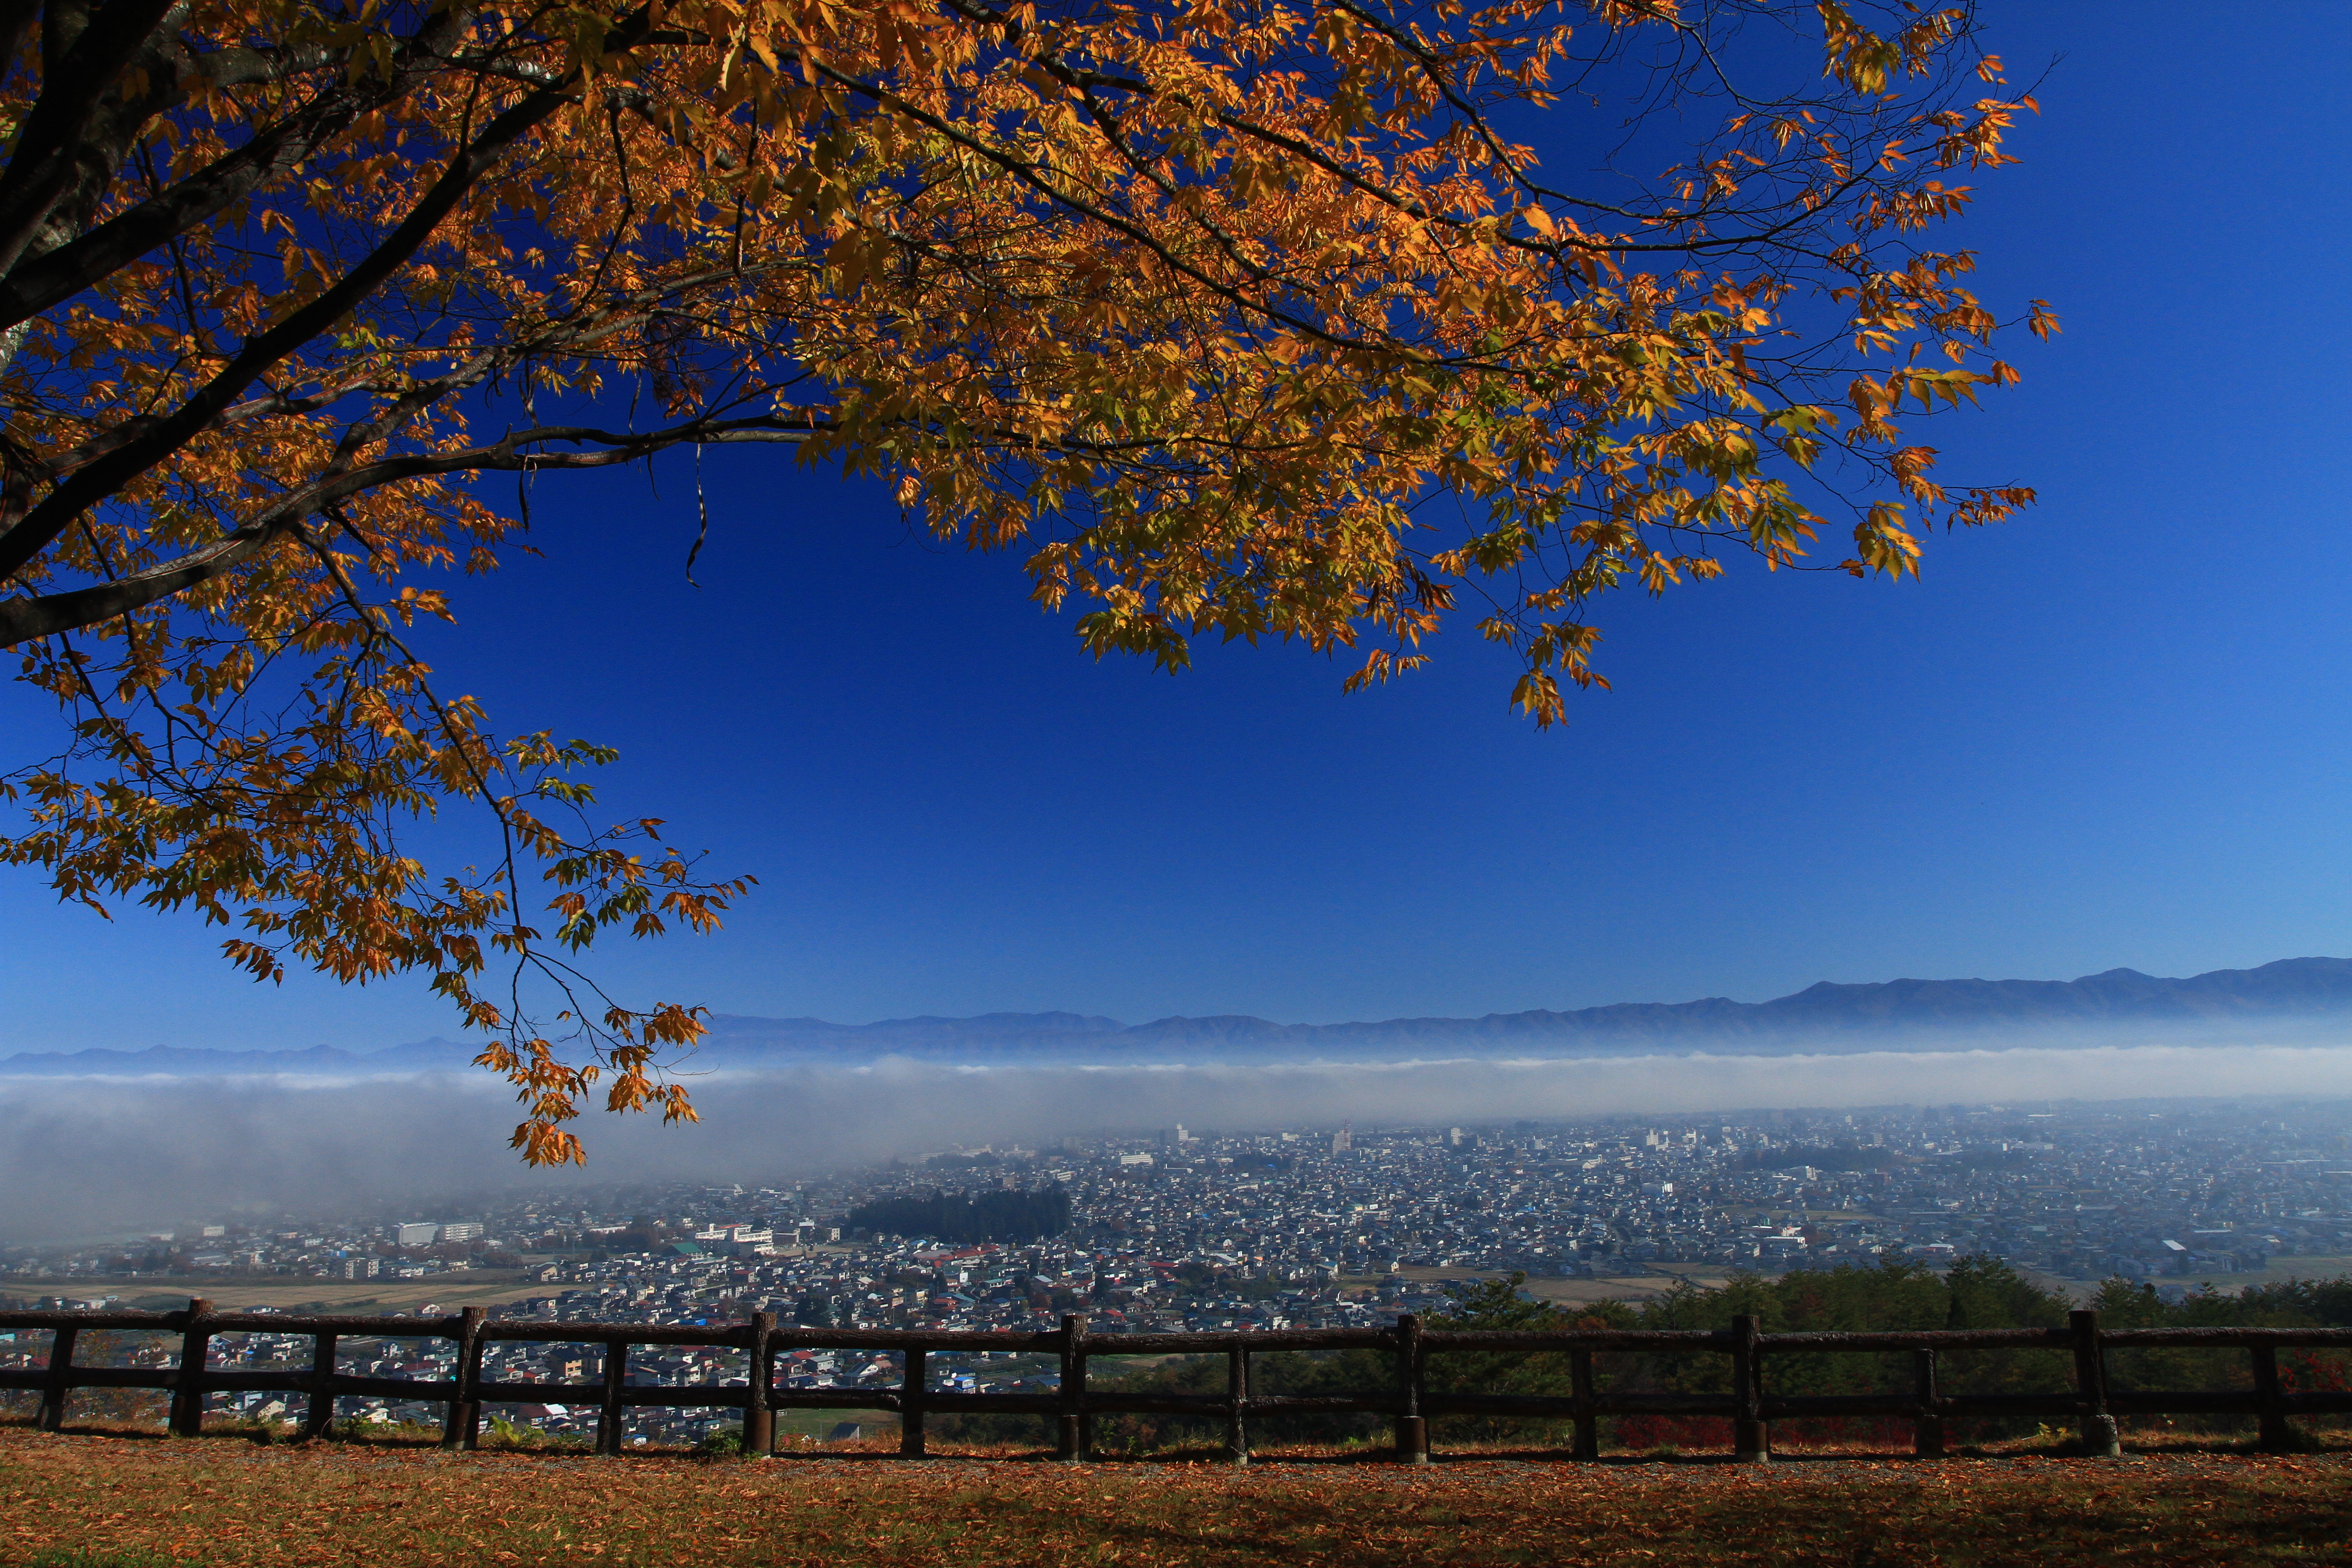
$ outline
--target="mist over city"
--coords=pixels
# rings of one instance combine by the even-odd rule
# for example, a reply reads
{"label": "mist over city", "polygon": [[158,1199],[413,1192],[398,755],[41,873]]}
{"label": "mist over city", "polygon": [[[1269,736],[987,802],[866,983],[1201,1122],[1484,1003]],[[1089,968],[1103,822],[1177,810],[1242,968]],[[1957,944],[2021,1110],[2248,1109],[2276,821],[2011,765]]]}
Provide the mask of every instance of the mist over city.
{"label": "mist over city", "polygon": [[2216,1097],[2305,1101],[2352,1096],[2352,1050],[2311,1040],[2310,1030],[2280,1026],[2292,1043],[2113,1044],[1775,1056],[1691,1055],[1546,1059],[973,1067],[892,1058],[851,1066],[718,1070],[690,1079],[701,1121],[683,1128],[614,1118],[588,1126],[590,1163],[582,1173],[520,1170],[505,1142],[515,1120],[510,1094],[477,1073],[123,1079],[0,1078],[0,1245],[58,1241],[167,1224],[184,1208],[216,1214],[348,1206],[373,1200],[560,1192],[581,1182],[803,1180],[958,1146],[1146,1133],[1174,1122],[1234,1130],[1362,1127],[1721,1111]]}

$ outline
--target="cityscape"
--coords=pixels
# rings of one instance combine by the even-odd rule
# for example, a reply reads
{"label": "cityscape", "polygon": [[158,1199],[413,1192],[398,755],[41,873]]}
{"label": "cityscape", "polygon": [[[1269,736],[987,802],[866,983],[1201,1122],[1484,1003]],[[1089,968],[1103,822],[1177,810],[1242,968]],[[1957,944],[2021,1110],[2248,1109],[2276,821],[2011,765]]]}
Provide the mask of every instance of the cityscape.
{"label": "cityscape", "polygon": [[[450,1200],[404,1216],[221,1216],[74,1247],[9,1249],[0,1295],[13,1307],[162,1305],[266,1289],[284,1306],[430,1312],[457,1292],[507,1317],[583,1322],[726,1323],[765,1310],[783,1322],[848,1329],[1036,1330],[1084,1312],[1093,1333],[1372,1326],[1446,1309],[1448,1285],[1518,1271],[1528,1292],[1565,1300],[1641,1295],[1757,1272],[1990,1255],[2053,1287],[2144,1279],[2169,1296],[2352,1251],[2352,1107],[2177,1102],[1774,1112],[1666,1121],[1218,1131],[1171,1127],[1149,1134],[1072,1139],[1045,1148],[955,1149],[821,1179],[757,1187],[688,1184],[607,1191],[592,1199]],[[895,1384],[896,1357],[803,1349],[779,1369],[786,1386],[805,1389]],[[935,1357],[931,1375],[940,1387],[1005,1391],[1054,1386],[1045,1357]],[[497,1345],[485,1374],[576,1384],[599,1373],[595,1348]],[[685,1385],[740,1378],[738,1352],[688,1348],[632,1359],[632,1380]],[[446,1376],[436,1342],[347,1342],[345,1367],[383,1376]],[[690,1438],[718,1429],[720,1414],[634,1413],[634,1441]],[[304,1337],[226,1336],[220,1353],[264,1363],[309,1353]],[[508,1417],[556,1433],[587,1428],[595,1413],[558,1404],[517,1406]],[[339,1415],[361,1420],[428,1419],[427,1406],[347,1396]],[[1018,1212],[1041,1234],[983,1234],[989,1215]],[[940,1217],[927,1235],[884,1227],[909,1212]],[[859,1428],[817,1422],[805,1437]],[[253,1394],[248,1414],[278,1415]]]}

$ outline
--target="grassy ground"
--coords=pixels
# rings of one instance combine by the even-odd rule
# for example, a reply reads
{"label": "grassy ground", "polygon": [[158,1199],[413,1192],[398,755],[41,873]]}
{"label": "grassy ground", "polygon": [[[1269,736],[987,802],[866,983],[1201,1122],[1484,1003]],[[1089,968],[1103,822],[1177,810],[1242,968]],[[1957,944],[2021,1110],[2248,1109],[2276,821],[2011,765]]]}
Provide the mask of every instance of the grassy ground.
{"label": "grassy ground", "polygon": [[2344,1563],[2352,1560],[2352,1455],[2266,1458],[2180,1453],[2105,1461],[2034,1456],[1922,1463],[1864,1458],[1743,1468],[1692,1461],[1576,1466],[1495,1456],[1454,1459],[1424,1470],[1303,1453],[1239,1472],[1209,1462],[1060,1467],[1012,1455],[901,1464],[874,1451],[752,1461],[542,1453],[446,1456],[426,1446],[261,1445],[232,1435],[187,1440],[97,1432],[52,1436],[0,1427],[0,1563],[14,1568],[148,1568],[160,1564],[695,1564],[695,1568],[1159,1564],[1209,1568],[1310,1568],[1321,1564],[1767,1565]]}

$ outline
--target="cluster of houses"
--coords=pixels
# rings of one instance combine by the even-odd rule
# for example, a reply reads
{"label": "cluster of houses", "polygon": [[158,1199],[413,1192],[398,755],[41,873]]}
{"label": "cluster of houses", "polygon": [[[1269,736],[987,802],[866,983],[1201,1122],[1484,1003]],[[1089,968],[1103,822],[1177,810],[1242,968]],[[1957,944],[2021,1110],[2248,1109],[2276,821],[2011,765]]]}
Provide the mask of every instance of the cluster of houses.
{"label": "cluster of houses", "polygon": [[[1211,1132],[1178,1128],[1065,1142],[1044,1150],[961,1148],[827,1178],[760,1188],[680,1185],[470,1205],[442,1216],[205,1222],[80,1247],[16,1248],[0,1260],[0,1298],[90,1306],[230,1289],[236,1281],[366,1279],[512,1284],[502,1312],[561,1322],[723,1323],[765,1310],[783,1322],[838,1328],[1044,1329],[1081,1311],[1097,1333],[1368,1325],[1445,1310],[1448,1283],[1503,1272],[1595,1279],[1629,1292],[1685,1278],[1869,1262],[1889,1253],[1931,1263],[1983,1252],[2061,1279],[2154,1277],[2168,1282],[2259,1272],[2275,1257],[2352,1252],[2352,1148],[2343,1108],[2176,1103],[1755,1113],[1735,1118]],[[939,1237],[870,1233],[853,1223],[858,1214],[1046,1212],[1049,1205],[939,1205],[937,1195],[1057,1188],[1069,1196],[1069,1225],[1055,1236]],[[849,1389],[898,1379],[893,1358],[802,1349],[779,1368],[791,1387]],[[602,1377],[598,1351],[516,1344],[493,1349],[491,1373],[578,1386]],[[935,1358],[941,1386],[1011,1390],[1050,1386],[1054,1369],[1040,1358]],[[641,1351],[630,1377],[686,1387],[742,1377],[734,1352]],[[446,1376],[433,1341],[346,1343],[346,1365],[383,1376]],[[503,1415],[557,1431],[593,1424],[562,1389]],[[267,1361],[310,1354],[308,1339],[261,1334],[224,1342],[223,1353]],[[693,1436],[722,1416],[645,1411],[635,1417],[648,1441]],[[348,1417],[393,1421],[425,1413],[391,1398],[350,1401]]]}

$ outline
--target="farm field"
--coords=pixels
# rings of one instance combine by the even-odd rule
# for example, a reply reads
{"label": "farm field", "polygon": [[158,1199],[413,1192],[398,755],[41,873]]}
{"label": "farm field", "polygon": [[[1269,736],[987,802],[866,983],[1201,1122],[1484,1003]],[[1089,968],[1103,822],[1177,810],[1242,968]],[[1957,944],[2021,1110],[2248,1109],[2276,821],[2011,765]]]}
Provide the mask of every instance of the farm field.
{"label": "farm field", "polygon": [[472,1304],[490,1308],[530,1297],[550,1295],[564,1287],[527,1281],[520,1269],[481,1269],[441,1274],[421,1279],[382,1279],[349,1281],[306,1278],[224,1278],[219,1280],[86,1278],[65,1281],[12,1281],[12,1289],[26,1294],[56,1290],[70,1296],[116,1295],[118,1308],[174,1311],[199,1295],[213,1301],[215,1311],[234,1311],[262,1308],[379,1314],[416,1310],[429,1302],[454,1310]]}
{"label": "farm field", "polygon": [[[1563,1306],[1581,1305],[1608,1299],[1637,1303],[1663,1294],[1683,1281],[1702,1287],[1720,1286],[1730,1271],[1706,1265],[1669,1265],[1655,1273],[1639,1276],[1578,1278],[1537,1277],[1526,1279],[1521,1289],[1534,1300]],[[1399,1269],[1400,1277],[1416,1282],[1499,1279],[1509,1277],[1506,1271],[1412,1267]],[[1342,1279],[1341,1285],[1373,1285],[1375,1279]]]}
{"label": "farm field", "polygon": [[2273,1258],[2267,1268],[2259,1272],[2208,1274],[2184,1278],[2179,1282],[2193,1289],[2209,1287],[2230,1293],[2248,1288],[2258,1289],[2294,1280],[2326,1280],[2352,1275],[2352,1257],[2330,1256],[2293,1256]]}
{"label": "farm field", "polygon": [[2038,1456],[1918,1463],[1890,1459],[1801,1460],[1746,1468],[1692,1460],[1576,1466],[1499,1457],[1453,1460],[1421,1471],[1324,1453],[1234,1470],[1211,1463],[896,1462],[874,1447],[752,1462],[669,1455],[604,1459],[546,1453],[445,1455],[428,1447],[259,1445],[229,1434],[191,1440],[89,1432],[54,1436],[0,1427],[0,1564],[141,1568],[152,1564],[409,1564],[420,1563],[776,1565],[1198,1564],[1214,1568],[1332,1564],[1710,1564],[2300,1563],[2352,1562],[2352,1456],[2150,1455],[2114,1462]]}

